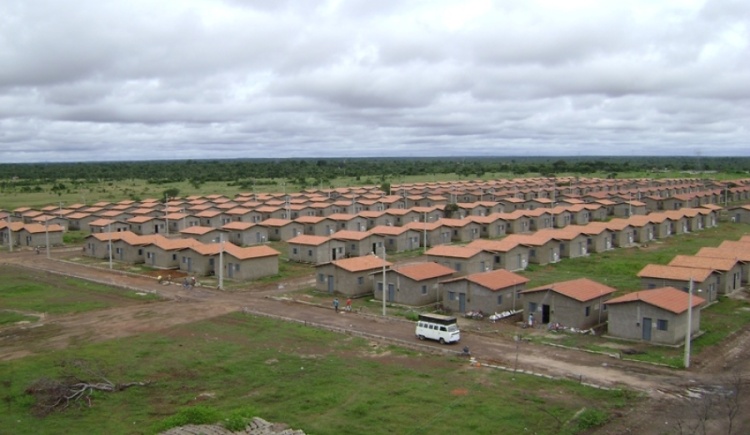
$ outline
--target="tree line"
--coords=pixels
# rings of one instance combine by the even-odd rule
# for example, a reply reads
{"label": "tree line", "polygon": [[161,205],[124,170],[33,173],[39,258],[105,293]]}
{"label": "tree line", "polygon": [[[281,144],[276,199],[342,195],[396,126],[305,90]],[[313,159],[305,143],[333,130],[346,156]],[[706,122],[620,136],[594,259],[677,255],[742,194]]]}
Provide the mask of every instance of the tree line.
{"label": "tree line", "polygon": [[188,181],[195,185],[210,181],[229,182],[242,187],[275,183],[274,179],[284,179],[298,186],[324,184],[336,178],[347,177],[357,179],[367,178],[374,183],[380,183],[406,176],[418,176],[444,174],[456,174],[462,177],[481,177],[486,174],[507,173],[517,176],[532,174],[551,176],[558,174],[603,174],[611,177],[626,172],[689,171],[712,171],[730,173],[745,173],[750,171],[750,158],[726,157],[487,157],[437,158],[360,158],[195,160],[105,162],[0,164],[0,187],[31,185],[41,182],[60,185],[62,180],[74,183],[118,181],[139,179],[158,184]]}

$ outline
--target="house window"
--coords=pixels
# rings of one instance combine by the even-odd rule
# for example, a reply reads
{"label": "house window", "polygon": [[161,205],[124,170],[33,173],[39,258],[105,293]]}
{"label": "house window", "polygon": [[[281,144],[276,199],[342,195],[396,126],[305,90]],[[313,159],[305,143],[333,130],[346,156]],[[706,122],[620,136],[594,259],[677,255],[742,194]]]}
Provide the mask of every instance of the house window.
{"label": "house window", "polygon": [[501,257],[500,255],[496,255],[494,258],[495,265],[496,264],[500,264],[501,262]]}
{"label": "house window", "polygon": [[426,295],[427,293],[427,285],[422,285],[421,288],[421,293],[422,295]]}
{"label": "house window", "polygon": [[361,286],[362,285],[364,284],[364,277],[358,277],[357,280],[357,284]]}
{"label": "house window", "polygon": [[313,252],[311,249],[307,251],[309,252],[307,253],[308,257],[312,257],[313,256]]}
{"label": "house window", "polygon": [[529,256],[532,257],[536,257],[536,253],[535,249],[531,249],[529,252]]}
{"label": "house window", "polygon": [[318,282],[323,283],[325,282],[325,275],[323,273],[319,273],[318,276]]}
{"label": "house window", "polygon": [[663,331],[667,331],[668,329],[668,320],[662,319],[657,319],[657,330]]}
{"label": "house window", "polygon": [[586,306],[585,309],[585,315],[586,317],[590,316],[591,310],[591,306]]}
{"label": "house window", "polygon": [[537,303],[533,302],[530,302],[529,305],[529,313],[532,314],[536,312],[537,312],[538,307]]}
{"label": "house window", "polygon": [[497,305],[502,305],[502,299],[503,299],[502,295],[498,295],[497,298]]}
{"label": "house window", "polygon": [[296,255],[298,254],[298,248],[296,247],[295,246],[292,250],[293,254]]}
{"label": "house window", "polygon": [[455,292],[451,291],[449,292],[448,293],[448,300],[452,301],[456,300],[456,296]]}
{"label": "house window", "polygon": [[380,292],[384,291],[383,290],[383,284],[382,282],[378,282],[377,285],[377,290]]}
{"label": "house window", "polygon": [[240,264],[238,263],[237,262],[234,266],[234,270],[235,272],[239,272],[240,268]]}
{"label": "house window", "polygon": [[178,255],[174,254],[172,256],[172,261],[177,261],[177,256]]}
{"label": "house window", "polygon": [[455,269],[458,273],[459,272],[462,270],[462,264],[460,263],[455,263]]}

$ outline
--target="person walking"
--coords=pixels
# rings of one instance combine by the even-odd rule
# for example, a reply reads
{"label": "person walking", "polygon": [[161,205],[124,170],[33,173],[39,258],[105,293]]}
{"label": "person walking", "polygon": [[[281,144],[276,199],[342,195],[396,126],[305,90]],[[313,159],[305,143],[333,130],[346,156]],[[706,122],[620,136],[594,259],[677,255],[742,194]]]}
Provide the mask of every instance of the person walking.
{"label": "person walking", "polygon": [[345,310],[348,312],[351,312],[352,308],[352,302],[351,298],[347,298]]}
{"label": "person walking", "polygon": [[339,307],[339,302],[338,298],[335,298],[333,302],[334,311],[338,313]]}

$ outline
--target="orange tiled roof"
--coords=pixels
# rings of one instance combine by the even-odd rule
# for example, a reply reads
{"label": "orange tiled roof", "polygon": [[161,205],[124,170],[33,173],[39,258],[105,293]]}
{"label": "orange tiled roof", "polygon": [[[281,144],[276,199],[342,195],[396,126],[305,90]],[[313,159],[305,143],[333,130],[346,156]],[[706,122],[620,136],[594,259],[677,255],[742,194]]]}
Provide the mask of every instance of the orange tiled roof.
{"label": "orange tiled roof", "polygon": [[583,302],[614,293],[616,289],[586,278],[582,278],[573,280],[549,284],[531,289],[525,290],[521,293],[530,293],[549,290],[579,301]]}
{"label": "orange tiled roof", "polygon": [[504,269],[498,269],[496,270],[473,274],[467,276],[454,279],[446,282],[450,282],[462,280],[466,280],[474,283],[493,291],[497,291],[506,288],[522,284],[529,282],[529,279]]}
{"label": "orange tiled roof", "polygon": [[434,262],[423,262],[419,263],[414,263],[401,266],[394,269],[396,272],[406,277],[415,281],[420,281],[454,275],[455,271],[451,268]]}
{"label": "orange tiled roof", "polygon": [[667,264],[671,266],[687,267],[703,269],[710,269],[725,272],[729,271],[737,265],[737,259],[717,258],[682,255],[677,255]]}
{"label": "orange tiled roof", "polygon": [[429,256],[438,256],[445,257],[462,258],[467,259],[475,256],[481,252],[481,250],[476,248],[458,246],[444,245],[440,245],[430,249],[425,253]]}
{"label": "orange tiled roof", "polygon": [[684,267],[662,265],[648,264],[637,274],[638,277],[643,278],[654,278],[667,279],[679,281],[689,281],[692,279],[696,282],[704,282],[713,272],[713,270],[707,269],[699,269]]}
{"label": "orange tiled roof", "polygon": [[334,265],[350,272],[358,272],[370,270],[381,269],[384,265],[388,268],[392,266],[392,263],[385,261],[381,258],[375,255],[367,255],[365,256],[348,258],[346,259],[336,260],[332,262]]}
{"label": "orange tiled roof", "polygon": [[[664,287],[653,289],[634,292],[606,301],[606,305],[609,305],[642,301],[646,303],[671,312],[677,314],[687,311],[689,302],[689,295],[685,292],[672,287]],[[692,301],[692,307],[694,308],[704,303],[706,300],[693,294]]]}
{"label": "orange tiled roof", "polygon": [[304,245],[319,246],[331,240],[331,238],[323,236],[307,235],[302,234],[288,240],[288,244],[297,244]]}

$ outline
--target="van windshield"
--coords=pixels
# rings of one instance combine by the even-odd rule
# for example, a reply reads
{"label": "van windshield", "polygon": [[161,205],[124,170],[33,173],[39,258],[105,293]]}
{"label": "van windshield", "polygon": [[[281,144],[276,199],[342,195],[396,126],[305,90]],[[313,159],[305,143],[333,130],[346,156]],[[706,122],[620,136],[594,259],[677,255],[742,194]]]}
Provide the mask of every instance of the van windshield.
{"label": "van windshield", "polygon": [[457,332],[458,330],[458,326],[456,324],[452,324],[447,326],[447,330],[450,332]]}

